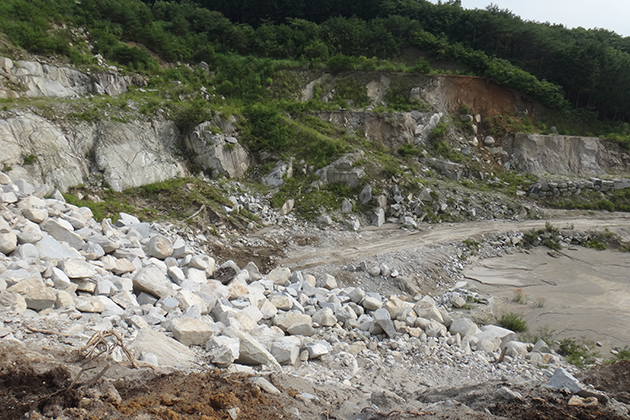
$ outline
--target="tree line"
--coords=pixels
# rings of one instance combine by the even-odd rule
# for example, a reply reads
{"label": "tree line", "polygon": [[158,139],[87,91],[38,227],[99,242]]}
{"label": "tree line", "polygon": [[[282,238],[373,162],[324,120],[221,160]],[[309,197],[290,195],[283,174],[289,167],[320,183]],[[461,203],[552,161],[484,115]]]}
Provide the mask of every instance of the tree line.
{"label": "tree line", "polygon": [[[178,1],[132,0],[4,0],[0,5],[0,30],[18,45],[34,52],[65,54],[75,61],[89,60],[89,56],[70,46],[73,37],[64,24],[86,28],[97,52],[109,59],[139,71],[152,71],[158,67],[154,55],[167,61],[206,62],[216,71],[262,71],[261,80],[267,77],[259,62],[248,70],[239,69],[236,64],[248,65],[234,56],[250,56],[262,59],[287,59],[342,70],[375,68],[380,60],[395,60],[410,46],[428,53],[433,59],[454,61],[468,74],[486,77],[526,94],[555,109],[577,108],[595,110],[602,119],[630,121],[630,39],[605,30],[567,29],[561,26],[524,21],[509,11],[492,6],[485,10],[465,10],[458,0],[437,4],[422,0],[219,0]],[[427,66],[419,65],[411,70],[426,71]],[[234,85],[238,80],[233,77],[228,81]]]}

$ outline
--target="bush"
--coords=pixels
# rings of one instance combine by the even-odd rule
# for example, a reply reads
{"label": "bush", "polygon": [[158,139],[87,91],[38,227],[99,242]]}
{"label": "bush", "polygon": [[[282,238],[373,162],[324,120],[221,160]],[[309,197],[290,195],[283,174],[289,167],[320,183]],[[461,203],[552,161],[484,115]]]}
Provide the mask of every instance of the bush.
{"label": "bush", "polygon": [[498,322],[499,326],[511,330],[515,332],[524,332],[528,330],[526,323],[519,314],[511,313],[507,313],[509,314],[504,314]]}
{"label": "bush", "polygon": [[588,347],[585,343],[578,343],[573,339],[568,338],[561,340],[559,346],[559,353],[567,358],[567,361],[572,364],[579,367],[584,367],[585,364],[592,364],[597,353],[590,351]]}

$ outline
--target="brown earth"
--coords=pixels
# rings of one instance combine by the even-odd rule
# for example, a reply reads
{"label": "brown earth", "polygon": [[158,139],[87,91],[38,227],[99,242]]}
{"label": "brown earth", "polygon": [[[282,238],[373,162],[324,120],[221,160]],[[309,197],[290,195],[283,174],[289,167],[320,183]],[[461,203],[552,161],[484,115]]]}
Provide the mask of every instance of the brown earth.
{"label": "brown earth", "polygon": [[[231,419],[230,410],[238,415],[238,419],[272,419],[286,417],[285,408],[290,395],[286,392],[277,397],[263,393],[259,387],[249,381],[247,375],[231,375],[215,370],[187,374],[180,372],[160,373],[149,370],[130,370],[118,365],[106,376],[120,377],[116,379],[101,380],[91,385],[93,374],[80,375],[73,363],[59,363],[16,346],[0,348],[0,419],[6,420],[43,417],[33,413],[39,412],[47,417],[56,418],[62,415],[72,419],[134,419],[197,420]],[[64,360],[64,354],[57,355],[57,360]],[[76,378],[85,378],[85,382],[78,382]]]}

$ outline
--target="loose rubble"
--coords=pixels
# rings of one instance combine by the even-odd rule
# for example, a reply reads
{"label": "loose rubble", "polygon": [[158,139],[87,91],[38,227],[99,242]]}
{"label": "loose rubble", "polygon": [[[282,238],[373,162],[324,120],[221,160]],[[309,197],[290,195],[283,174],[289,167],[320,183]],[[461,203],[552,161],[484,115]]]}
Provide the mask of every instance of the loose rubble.
{"label": "loose rubble", "polygon": [[[156,368],[212,367],[261,375],[275,372],[309,380],[315,385],[337,388],[367,398],[354,403],[375,406],[375,412],[396,409],[420,410],[434,402],[425,391],[509,381],[493,394],[496,401],[521,398],[509,384],[545,385],[557,389],[566,389],[581,398],[595,397],[603,405],[607,398],[585,387],[570,375],[571,368],[543,342],[535,345],[519,342],[514,332],[491,324],[480,327],[460,309],[473,294],[461,286],[435,298],[428,295],[383,295],[378,292],[344,284],[329,273],[313,273],[278,267],[263,275],[253,261],[242,268],[231,260],[219,265],[212,256],[202,254],[190,243],[170,235],[167,226],[144,223],[124,213],[115,224],[108,219],[96,223],[89,209],[68,205],[59,193],[48,199],[26,182],[12,182],[0,172],[0,252],[0,343],[37,342],[44,348],[53,338],[37,331],[57,331],[70,346],[83,347],[94,334],[111,331],[128,346],[110,356],[120,363],[127,348],[134,359]],[[398,271],[383,263],[364,269],[369,275],[396,278]],[[259,376],[253,380],[263,391],[272,394],[282,392]],[[491,304],[491,299],[475,296],[480,305]],[[344,407],[344,411],[359,413],[361,407]],[[302,393],[301,400],[310,401],[314,398]],[[412,382],[401,378],[422,378]],[[505,239],[513,247],[513,238]]]}

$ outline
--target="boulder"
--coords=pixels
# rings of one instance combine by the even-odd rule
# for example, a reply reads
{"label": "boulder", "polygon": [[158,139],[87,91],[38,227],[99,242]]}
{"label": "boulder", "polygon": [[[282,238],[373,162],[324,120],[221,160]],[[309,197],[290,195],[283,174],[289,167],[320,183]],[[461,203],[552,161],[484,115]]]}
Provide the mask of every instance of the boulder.
{"label": "boulder", "polygon": [[336,318],[332,309],[328,307],[325,307],[314,313],[312,317],[312,321],[320,325],[320,326],[329,327],[334,326],[337,322],[337,318]]}
{"label": "boulder", "polygon": [[396,336],[396,330],[392,320],[390,314],[387,309],[383,308],[379,308],[373,314],[375,322],[379,325],[389,338],[392,338]]}
{"label": "boulder", "polygon": [[183,367],[192,367],[195,356],[193,352],[186,346],[174,339],[168,337],[162,333],[146,327],[142,328],[130,346],[135,349],[139,354],[153,353],[157,358],[160,366]]}
{"label": "boulder", "polygon": [[171,329],[174,338],[186,346],[195,345],[203,345],[213,336],[213,330],[212,326],[200,320],[189,318],[180,318],[172,320],[171,324]]}
{"label": "boulder", "polygon": [[197,126],[191,134],[184,139],[184,146],[193,158],[193,162],[200,166],[203,170],[211,172],[215,176],[224,176],[232,178],[239,178],[243,176],[249,167],[250,158],[245,148],[240,145],[235,137],[220,133],[214,133],[211,128],[217,125],[216,122],[207,121]]}
{"label": "boulder", "polygon": [[451,334],[455,334],[459,333],[462,337],[469,336],[475,336],[481,332],[479,328],[476,323],[469,318],[465,317],[454,319],[454,321],[450,326],[449,330]]}
{"label": "boulder", "polygon": [[137,271],[139,272],[133,277],[133,282],[134,290],[141,292],[145,292],[158,297],[168,296],[173,294],[173,289],[171,281],[166,276],[156,265],[149,265]]}
{"label": "boulder", "polygon": [[18,242],[17,234],[11,231],[4,233],[0,233],[0,253],[7,255],[13,252],[17,247],[17,240]]}
{"label": "boulder", "polygon": [[299,355],[300,351],[301,340],[298,337],[291,336],[287,337],[283,337],[280,339],[273,342],[270,350],[272,355],[273,355],[279,364],[288,364],[292,365],[295,364]]}
{"label": "boulder", "polygon": [[270,280],[277,285],[285,285],[288,281],[291,275],[291,270],[287,268],[281,267],[275,267],[272,271],[268,273],[265,277]]}
{"label": "boulder", "polygon": [[74,232],[70,230],[65,226],[58,221],[53,219],[48,219],[40,224],[41,229],[46,232],[51,236],[58,241],[65,242],[75,249],[79,250],[83,247],[84,243],[83,238]]}
{"label": "boulder", "polygon": [[72,279],[76,279],[89,278],[96,276],[98,273],[95,266],[85,261],[80,260],[76,259],[66,259],[59,262],[59,268],[63,271],[66,276]]}
{"label": "boulder", "polygon": [[161,235],[155,235],[148,243],[145,251],[148,256],[157,258],[163,260],[172,255],[173,251],[173,247],[171,241],[167,238]]}
{"label": "boulder", "polygon": [[232,327],[228,327],[222,332],[229,337],[239,339],[239,356],[237,360],[240,363],[248,365],[254,365],[267,364],[280,368],[279,364],[270,352],[248,333],[240,331]]}
{"label": "boulder", "polygon": [[239,357],[240,349],[240,339],[226,336],[214,336],[204,345],[209,354],[210,361],[217,366],[224,367],[231,364]]}
{"label": "boulder", "polygon": [[37,311],[48,308],[52,308],[55,304],[56,300],[56,295],[53,290],[45,285],[38,273],[37,275],[33,275],[8,288],[7,291],[11,293],[16,293],[21,295],[26,303],[27,308]]}

